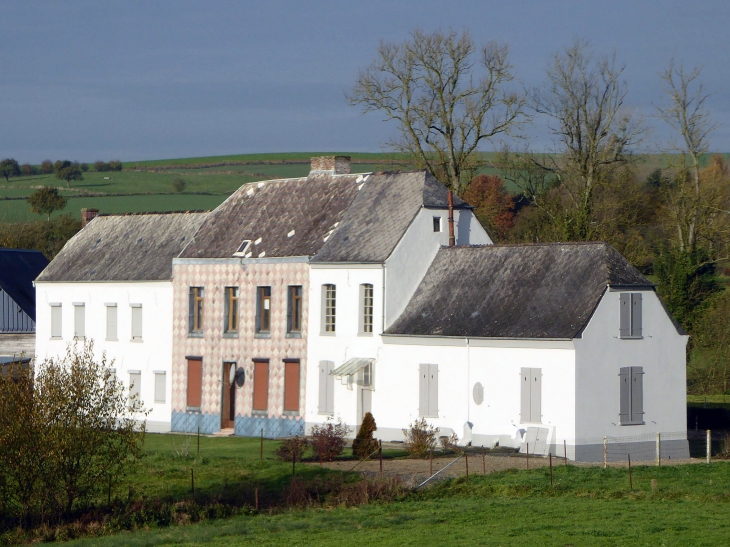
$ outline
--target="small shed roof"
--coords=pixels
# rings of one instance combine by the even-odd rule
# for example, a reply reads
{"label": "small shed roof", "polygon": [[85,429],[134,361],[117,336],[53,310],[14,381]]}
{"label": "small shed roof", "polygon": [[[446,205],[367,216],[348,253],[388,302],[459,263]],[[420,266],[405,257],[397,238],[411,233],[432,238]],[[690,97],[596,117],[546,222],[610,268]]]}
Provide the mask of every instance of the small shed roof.
{"label": "small shed roof", "polygon": [[48,264],[48,261],[41,252],[33,250],[12,249],[0,248],[0,289],[5,291],[20,308],[31,318],[35,321],[35,290],[32,283]]}
{"label": "small shed roof", "polygon": [[153,213],[118,215],[99,215],[67,242],[60,252],[36,280],[40,282],[96,282],[119,281],[147,281],[168,280],[172,278],[172,261],[189,243],[208,213],[194,212],[178,213]]}
{"label": "small shed roof", "polygon": [[608,286],[652,288],[652,283],[610,246],[604,243],[557,243],[545,244],[442,247],[435,258],[403,313],[385,334],[492,338],[569,339],[579,337]]}

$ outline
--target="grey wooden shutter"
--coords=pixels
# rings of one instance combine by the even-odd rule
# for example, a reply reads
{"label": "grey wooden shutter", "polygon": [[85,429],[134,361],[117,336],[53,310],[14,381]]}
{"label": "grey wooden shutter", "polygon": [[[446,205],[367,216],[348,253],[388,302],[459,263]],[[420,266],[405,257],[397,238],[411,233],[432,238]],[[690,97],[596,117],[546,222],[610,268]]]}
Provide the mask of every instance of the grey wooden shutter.
{"label": "grey wooden shutter", "polygon": [[531,381],[530,383],[531,372],[531,368],[521,368],[521,400],[520,422],[529,422],[531,418],[530,405],[530,393]]}
{"label": "grey wooden shutter", "polygon": [[117,316],[117,308],[116,304],[112,305],[106,305],[106,340],[117,340],[118,333]]}
{"label": "grey wooden shutter", "polygon": [[538,423],[541,423],[541,384],[542,376],[541,369],[537,368],[531,368],[531,375],[530,400],[530,421]]}
{"label": "grey wooden shutter", "polygon": [[85,307],[82,303],[82,305],[74,305],[74,336],[81,338],[85,337]]}
{"label": "grey wooden shutter", "polygon": [[327,408],[326,410],[328,414],[334,414],[334,376],[329,375],[334,369],[334,361],[327,361],[327,390]]}
{"label": "grey wooden shutter", "polygon": [[132,339],[142,339],[143,317],[143,309],[141,305],[132,305],[131,311],[132,313]]}
{"label": "grey wooden shutter", "polygon": [[642,293],[632,293],[631,296],[632,310],[631,319],[631,336],[638,337],[642,336]]}
{"label": "grey wooden shutter", "polygon": [[51,336],[54,338],[62,338],[62,305],[53,305],[51,308]]}
{"label": "grey wooden shutter", "polygon": [[141,372],[130,372],[129,376],[130,378],[130,386],[129,395],[130,399],[136,395],[138,401],[140,397],[141,379]]}
{"label": "grey wooden shutter", "polygon": [[438,417],[438,365],[432,363],[429,367],[428,390],[428,415],[431,417]]}
{"label": "grey wooden shutter", "polygon": [[328,403],[327,391],[328,361],[320,361],[319,364],[319,413],[323,414],[327,413]]}
{"label": "grey wooden shutter", "polygon": [[643,371],[643,367],[631,367],[631,415],[630,419],[632,423],[639,423],[643,422]]}
{"label": "grey wooden shutter", "polygon": [[166,397],[166,372],[155,372],[155,388],[154,399],[156,403],[165,403]]}
{"label": "grey wooden shutter", "polygon": [[619,415],[620,419],[620,423],[625,424],[631,422],[631,367],[620,367],[620,410]]}
{"label": "grey wooden shutter", "polygon": [[429,364],[419,364],[419,416],[427,416],[429,409],[428,399],[429,395],[429,388],[428,384],[429,374]]}
{"label": "grey wooden shutter", "polygon": [[625,338],[631,336],[631,293],[620,293],[620,338]]}

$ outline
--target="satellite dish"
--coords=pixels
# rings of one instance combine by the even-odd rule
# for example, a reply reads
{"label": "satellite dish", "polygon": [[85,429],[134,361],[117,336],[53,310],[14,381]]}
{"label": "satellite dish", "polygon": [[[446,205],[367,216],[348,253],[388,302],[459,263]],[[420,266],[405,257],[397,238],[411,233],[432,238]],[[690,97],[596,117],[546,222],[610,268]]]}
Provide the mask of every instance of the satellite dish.
{"label": "satellite dish", "polygon": [[239,367],[235,372],[235,377],[236,385],[241,388],[244,384],[245,380],[245,370],[241,367]]}
{"label": "satellite dish", "polygon": [[236,367],[232,364],[229,368],[229,384],[233,384],[236,378]]}

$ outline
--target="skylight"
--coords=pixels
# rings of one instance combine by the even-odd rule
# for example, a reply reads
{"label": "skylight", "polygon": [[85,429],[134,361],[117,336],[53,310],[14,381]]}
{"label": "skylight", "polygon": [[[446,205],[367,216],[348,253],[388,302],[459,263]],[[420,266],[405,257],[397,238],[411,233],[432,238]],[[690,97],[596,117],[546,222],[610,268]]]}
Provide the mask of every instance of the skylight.
{"label": "skylight", "polygon": [[246,254],[251,244],[251,240],[244,240],[237,250],[233,255],[233,256],[240,257],[245,257]]}

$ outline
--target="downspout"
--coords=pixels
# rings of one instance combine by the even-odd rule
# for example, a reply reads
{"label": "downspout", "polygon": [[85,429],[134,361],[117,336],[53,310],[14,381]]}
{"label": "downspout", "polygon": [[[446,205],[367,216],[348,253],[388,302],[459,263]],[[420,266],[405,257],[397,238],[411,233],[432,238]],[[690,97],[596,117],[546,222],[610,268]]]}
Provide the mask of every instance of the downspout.
{"label": "downspout", "polygon": [[449,189],[448,196],[448,215],[449,237],[449,246],[451,247],[455,246],[454,221],[453,195],[453,192]]}
{"label": "downspout", "polygon": [[385,308],[386,302],[386,266],[383,262],[382,269],[382,316],[381,331],[381,335],[385,330],[385,322],[386,312]]}

